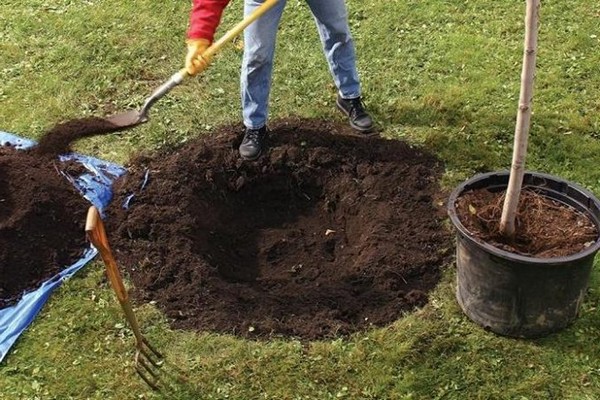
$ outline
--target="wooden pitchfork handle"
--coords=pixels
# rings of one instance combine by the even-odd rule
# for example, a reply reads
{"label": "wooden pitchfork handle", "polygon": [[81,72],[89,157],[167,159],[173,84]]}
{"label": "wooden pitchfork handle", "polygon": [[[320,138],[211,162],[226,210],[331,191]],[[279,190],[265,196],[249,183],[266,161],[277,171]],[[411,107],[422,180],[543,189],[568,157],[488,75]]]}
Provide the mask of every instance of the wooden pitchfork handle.
{"label": "wooden pitchfork handle", "polygon": [[110,248],[103,223],[99,213],[96,207],[91,206],[88,211],[85,229],[87,236],[99,253],[106,266],[107,275],[114,290],[136,339],[136,347],[137,351],[135,357],[136,370],[142,379],[155,390],[159,389],[158,383],[159,377],[156,368],[160,367],[160,361],[163,357],[143,336],[139,325],[134,313],[125,287],[114,257]]}
{"label": "wooden pitchfork handle", "polygon": [[95,206],[91,206],[88,211],[85,229],[87,235],[90,241],[99,252],[101,257],[105,264],[107,275],[125,314],[126,318],[130,325],[135,336],[138,348],[141,348],[143,343],[147,344],[142,334],[137,320],[134,313],[125,287],[114,257],[110,248],[103,223],[99,213]]}

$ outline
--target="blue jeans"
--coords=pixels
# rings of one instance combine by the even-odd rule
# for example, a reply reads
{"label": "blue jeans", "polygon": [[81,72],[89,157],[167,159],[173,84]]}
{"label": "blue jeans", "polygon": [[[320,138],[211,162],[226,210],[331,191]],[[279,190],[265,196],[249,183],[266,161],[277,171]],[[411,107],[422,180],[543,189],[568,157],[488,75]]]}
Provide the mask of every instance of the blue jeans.
{"label": "blue jeans", "polygon": [[[247,27],[244,32],[244,43],[245,47],[241,75],[241,93],[243,112],[243,121],[246,127],[252,129],[258,129],[266,125],[268,114],[268,104],[271,82],[275,45],[277,30],[286,1],[282,0],[259,19]],[[341,98],[354,98],[360,96],[360,83],[356,68],[354,44],[349,29],[345,0],[306,0],[314,16],[331,73]],[[265,1],[263,0],[245,0],[244,12],[246,16]]]}

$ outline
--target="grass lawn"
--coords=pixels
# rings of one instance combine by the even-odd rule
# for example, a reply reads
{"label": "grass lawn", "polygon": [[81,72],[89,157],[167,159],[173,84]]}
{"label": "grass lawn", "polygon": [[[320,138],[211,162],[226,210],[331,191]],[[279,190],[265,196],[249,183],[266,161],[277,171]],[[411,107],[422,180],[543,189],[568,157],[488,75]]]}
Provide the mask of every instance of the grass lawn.
{"label": "grass lawn", "polygon": [[[60,288],[0,367],[0,399],[499,399],[600,399],[600,276],[596,262],[589,292],[577,321],[563,332],[538,340],[513,340],[486,333],[462,314],[454,298],[455,267],[449,264],[428,305],[387,326],[337,340],[306,343],[291,340],[247,341],[231,336],[170,330],[164,318],[149,304],[136,309],[145,333],[188,378],[188,382],[174,382],[169,394],[154,393],[133,373],[133,338],[115,298],[103,276],[103,265],[93,262]],[[519,91],[524,28],[525,1],[349,0],[348,5],[366,101],[384,135],[427,148],[447,163],[443,184],[448,190],[474,173],[509,168]],[[102,116],[139,107],[148,94],[182,66],[189,2],[94,0],[1,0],[0,9],[0,129],[35,139],[58,122],[86,116]],[[543,1],[534,106],[527,167],[575,181],[600,196],[600,4],[593,1]],[[137,151],[175,144],[206,133],[215,125],[240,120],[239,85],[240,43],[221,53],[204,76],[178,88],[152,108],[150,122],[125,133],[82,140],[76,146],[77,151],[123,164]],[[271,102],[271,118],[295,115],[343,121],[334,107],[335,93],[306,2],[290,0],[281,24]],[[225,30],[241,18],[241,1],[233,1],[221,27]]]}

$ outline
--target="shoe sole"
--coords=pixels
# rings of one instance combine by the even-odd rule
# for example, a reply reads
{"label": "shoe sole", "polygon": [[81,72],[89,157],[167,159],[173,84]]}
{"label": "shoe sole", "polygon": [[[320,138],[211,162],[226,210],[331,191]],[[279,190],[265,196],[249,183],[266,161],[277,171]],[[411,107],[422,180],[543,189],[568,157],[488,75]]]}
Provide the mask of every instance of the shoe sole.
{"label": "shoe sole", "polygon": [[[356,125],[350,120],[349,121],[350,126],[358,132],[356,135],[360,137],[366,137],[377,136],[379,132],[373,131],[374,127],[366,128],[362,128]],[[336,100],[336,105],[339,110],[345,115],[349,118],[350,117],[349,112],[346,111],[340,104],[338,100]]]}

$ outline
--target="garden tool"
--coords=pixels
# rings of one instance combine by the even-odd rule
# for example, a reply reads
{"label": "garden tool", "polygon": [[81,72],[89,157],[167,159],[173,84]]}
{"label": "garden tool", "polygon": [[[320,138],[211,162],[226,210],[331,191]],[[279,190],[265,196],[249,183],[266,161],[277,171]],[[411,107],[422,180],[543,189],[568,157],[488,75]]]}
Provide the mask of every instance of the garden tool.
{"label": "garden tool", "polygon": [[158,369],[162,364],[163,357],[146,339],[142,334],[127,293],[114,257],[110,248],[103,223],[99,213],[96,207],[91,206],[88,211],[86,222],[85,231],[90,241],[99,252],[103,261],[106,265],[107,275],[120,303],[129,324],[134,334],[136,342],[136,350],[135,361],[136,371],[145,382],[153,389],[159,390],[159,376]]}
{"label": "garden tool", "polygon": [[[114,125],[116,130],[128,129],[148,121],[149,118],[148,113],[153,104],[164,96],[191,75],[183,68],[170,77],[171,78],[158,88],[146,99],[142,109],[127,112],[106,118],[108,122]],[[221,38],[210,46],[202,53],[201,57],[205,61],[199,72],[206,68],[214,56],[223,46],[231,41],[245,29],[250,24],[263,15],[276,4],[280,0],[266,0],[262,5],[257,8],[229,31]]]}

